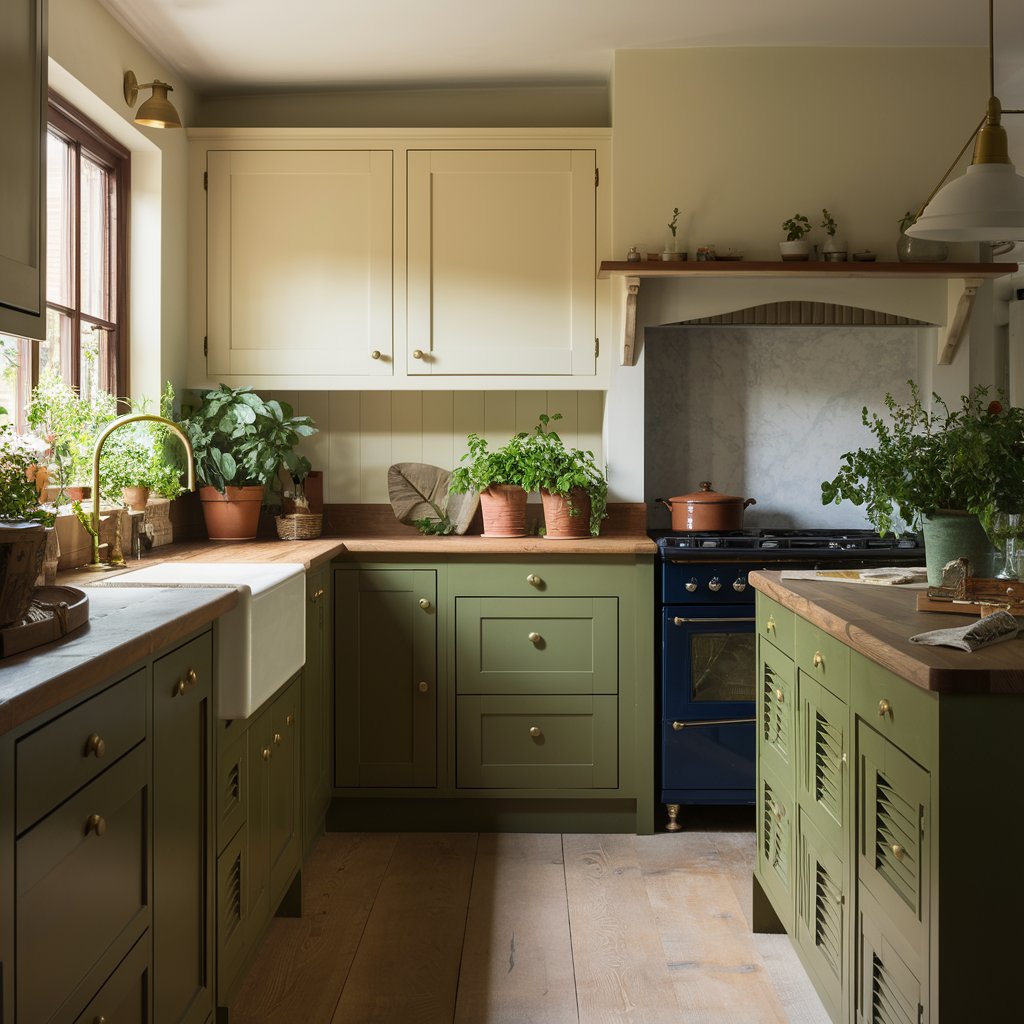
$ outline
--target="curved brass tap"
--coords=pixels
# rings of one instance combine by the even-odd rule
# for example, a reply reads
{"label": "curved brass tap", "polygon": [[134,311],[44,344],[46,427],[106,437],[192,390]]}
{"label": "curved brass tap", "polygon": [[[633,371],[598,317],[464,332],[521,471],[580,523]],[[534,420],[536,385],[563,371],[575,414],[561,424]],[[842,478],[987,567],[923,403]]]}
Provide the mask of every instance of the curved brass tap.
{"label": "curved brass tap", "polygon": [[144,413],[131,413],[119,417],[110,423],[99,435],[95,443],[92,462],[92,502],[91,523],[93,530],[91,541],[92,547],[92,554],[89,568],[98,569],[103,567],[99,557],[100,499],[99,474],[99,461],[102,447],[106,439],[116,430],[127,423],[145,421],[159,423],[168,427],[179,437],[186,451],[188,490],[195,491],[194,455],[189,439],[177,424],[170,420],[157,415]]}

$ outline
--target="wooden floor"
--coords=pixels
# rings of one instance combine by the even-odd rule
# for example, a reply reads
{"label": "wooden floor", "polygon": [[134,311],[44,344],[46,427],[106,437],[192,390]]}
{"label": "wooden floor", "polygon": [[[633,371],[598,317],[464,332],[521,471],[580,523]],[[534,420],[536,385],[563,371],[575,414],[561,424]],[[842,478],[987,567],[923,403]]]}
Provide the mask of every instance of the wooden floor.
{"label": "wooden floor", "polygon": [[305,869],[302,919],[276,918],[230,1014],[231,1024],[630,1024],[827,1024],[827,1017],[785,936],[752,935],[749,924],[751,872],[755,854],[752,820],[700,821],[698,830],[652,836],[543,834],[329,833],[319,841]]}

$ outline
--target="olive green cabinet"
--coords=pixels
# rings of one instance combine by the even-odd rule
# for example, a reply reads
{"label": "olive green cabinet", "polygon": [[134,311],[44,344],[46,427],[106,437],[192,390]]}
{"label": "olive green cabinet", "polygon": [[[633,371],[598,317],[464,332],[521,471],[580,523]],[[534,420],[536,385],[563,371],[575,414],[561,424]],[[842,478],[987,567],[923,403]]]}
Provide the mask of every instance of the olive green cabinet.
{"label": "olive green cabinet", "polygon": [[307,854],[323,830],[326,813],[330,803],[333,783],[334,685],[332,674],[332,632],[330,570],[326,567],[306,575],[306,660],[302,672],[301,696],[302,708],[302,849]]}

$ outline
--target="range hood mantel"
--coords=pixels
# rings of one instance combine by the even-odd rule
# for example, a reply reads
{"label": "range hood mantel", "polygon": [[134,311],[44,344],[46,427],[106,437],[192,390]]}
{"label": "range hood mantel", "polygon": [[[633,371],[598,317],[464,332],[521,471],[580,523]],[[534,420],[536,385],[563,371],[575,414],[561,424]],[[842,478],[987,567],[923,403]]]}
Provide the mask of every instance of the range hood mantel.
{"label": "range hood mantel", "polygon": [[751,262],[714,261],[710,262],[654,263],[601,262],[598,278],[617,279],[621,282],[621,365],[634,364],[637,303],[642,278],[656,285],[644,291],[649,297],[644,320],[649,324],[694,321],[778,302],[806,302],[858,308],[939,327],[938,363],[949,364],[965,331],[978,287],[984,281],[1017,272],[1016,263],[897,263]]}

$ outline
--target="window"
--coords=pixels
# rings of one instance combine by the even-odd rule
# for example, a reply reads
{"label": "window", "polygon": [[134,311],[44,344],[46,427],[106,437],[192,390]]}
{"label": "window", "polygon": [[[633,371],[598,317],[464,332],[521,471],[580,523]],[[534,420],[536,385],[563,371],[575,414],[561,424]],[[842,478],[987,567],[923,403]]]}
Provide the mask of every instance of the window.
{"label": "window", "polygon": [[64,380],[87,396],[100,389],[119,396],[127,387],[127,300],[126,289],[129,153],[66,103],[51,94],[47,146],[47,234],[46,337],[41,343],[0,334],[0,402],[20,430],[24,428],[25,407],[32,387],[47,368],[57,367]]}

